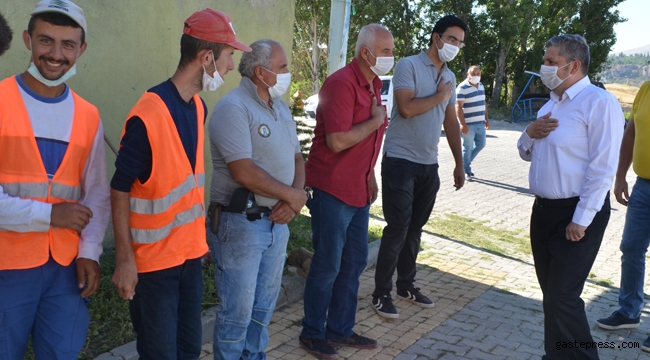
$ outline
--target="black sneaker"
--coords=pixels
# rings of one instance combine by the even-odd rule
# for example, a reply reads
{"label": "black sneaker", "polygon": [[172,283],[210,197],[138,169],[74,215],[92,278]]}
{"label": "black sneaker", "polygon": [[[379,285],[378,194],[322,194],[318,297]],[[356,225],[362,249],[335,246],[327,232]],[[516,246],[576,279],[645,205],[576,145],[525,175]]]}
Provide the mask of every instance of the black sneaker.
{"label": "black sneaker", "polygon": [[596,324],[601,328],[609,330],[613,330],[631,328],[635,328],[639,327],[640,321],[639,317],[631,319],[624,316],[620,313],[618,311],[614,311],[610,317],[597,320]]}
{"label": "black sneaker", "polygon": [[390,295],[383,295],[381,296],[373,296],[372,304],[373,308],[377,314],[383,317],[387,318],[391,318],[395,319],[400,317],[395,307],[392,302]]}
{"label": "black sneaker", "polygon": [[307,338],[299,337],[299,341],[301,346],[308,352],[312,355],[319,359],[338,359],[338,353],[334,347],[329,343],[327,339],[321,338]]}
{"label": "black sneaker", "polygon": [[434,302],[429,299],[425,296],[420,293],[420,289],[416,287],[412,287],[411,289],[407,290],[397,290],[397,295],[402,298],[407,300],[421,307],[426,308],[430,308],[434,307]]}
{"label": "black sneaker", "polygon": [[330,344],[334,346],[347,346],[362,349],[372,349],[378,347],[377,341],[357,334],[353,333],[354,334],[346,339],[339,340],[329,339]]}
{"label": "black sneaker", "polygon": [[641,348],[643,351],[650,352],[650,335],[642,344]]}

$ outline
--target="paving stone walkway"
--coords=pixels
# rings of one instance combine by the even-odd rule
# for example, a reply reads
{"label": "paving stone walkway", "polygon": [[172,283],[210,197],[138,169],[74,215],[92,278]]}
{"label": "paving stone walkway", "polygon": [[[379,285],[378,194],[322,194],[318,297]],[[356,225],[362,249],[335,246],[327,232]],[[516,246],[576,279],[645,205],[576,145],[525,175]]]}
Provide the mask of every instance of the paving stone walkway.
{"label": "paving stone walkway", "polygon": [[[543,354],[543,314],[541,304],[541,292],[535,275],[532,258],[524,256],[514,257],[496,255],[451,239],[444,239],[426,231],[423,235],[423,249],[418,260],[417,285],[437,303],[434,309],[421,309],[402,300],[395,301],[401,319],[387,320],[379,318],[370,307],[370,295],[373,289],[374,270],[370,268],[361,277],[356,332],[378,339],[379,347],[374,350],[339,349],[341,357],[349,359],[540,359]],[[520,230],[527,233],[532,200],[527,188],[528,165],[518,157],[516,142],[525,125],[495,121],[488,133],[487,146],[472,165],[477,178],[458,191],[454,191],[452,177],[453,161],[445,139],[440,142],[440,165],[441,187],[432,216],[453,213],[470,218],[484,220],[493,228],[505,230]],[[650,359],[650,355],[638,349],[622,349],[626,342],[642,342],[650,331],[650,306],[643,308],[641,328],[622,331],[602,331],[595,326],[594,320],[609,315],[617,306],[617,295],[620,272],[620,253],[618,249],[624,223],[625,209],[612,199],[612,214],[602,247],[583,293],[594,341],[613,342],[615,348],[599,349],[600,359]],[[299,301],[276,311],[270,326],[271,343],[267,351],[268,359],[313,359],[297,344],[304,304]],[[212,359],[212,343],[207,343],[201,359]],[[631,187],[635,177],[631,170],[627,179]],[[379,164],[376,170],[379,178]]]}

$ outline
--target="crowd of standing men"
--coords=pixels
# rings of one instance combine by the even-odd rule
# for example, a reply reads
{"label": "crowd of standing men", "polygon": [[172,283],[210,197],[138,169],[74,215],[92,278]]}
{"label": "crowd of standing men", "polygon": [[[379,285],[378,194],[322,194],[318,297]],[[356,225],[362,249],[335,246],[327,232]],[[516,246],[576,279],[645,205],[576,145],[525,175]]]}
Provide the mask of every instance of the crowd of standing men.
{"label": "crowd of standing men", "polygon": [[[415,284],[416,262],[422,229],[431,214],[440,184],[438,172],[438,145],[443,127],[455,161],[452,177],[457,190],[473,177],[471,162],[485,145],[485,130],[490,128],[478,66],[472,66],[455,92],[456,78],[448,66],[463,46],[467,25],[452,14],[439,19],[432,30],[428,49],[397,62],[393,75],[395,105],[389,132],[387,112],[381,104],[381,80],[393,67],[394,40],[390,31],[378,24],[367,25],[359,32],[353,61],[327,78],[321,90],[312,149],[305,165],[290,110],[281,98],[291,83],[286,52],[278,42],[265,38],[247,46],[237,40],[230,17],[211,8],[193,13],[184,23],[179,63],[173,76],[145,92],[126,118],[111,184],[106,174],[102,124],[98,110],[71,90],[64,82],[75,74],[75,62],[86,50],[87,25],[83,10],[69,0],[45,0],[38,2],[22,39],[32,56],[27,71],[0,81],[0,154],[18,154],[0,159],[0,339],[0,359],[22,359],[30,338],[37,359],[75,359],[84,344],[89,322],[87,300],[99,287],[101,244],[112,210],[116,247],[116,267],[112,281],[121,297],[129,302],[131,320],[137,336],[137,349],[141,359],[197,359],[201,350],[201,259],[209,250],[216,264],[215,279],[219,299],[214,335],[214,359],[262,358],[269,341],[268,328],[280,287],[289,232],[287,224],[307,205],[311,213],[314,253],[306,285],[300,345],[317,358],[337,359],[337,347],[376,348],[377,341],[354,333],[359,277],[367,265],[369,208],[379,195],[373,168],[381,155],[383,207],[387,223],[382,236],[371,303],[378,315],[388,318],[400,317],[391,297],[393,274],[397,272],[396,295],[427,309],[435,305]],[[649,82],[639,90],[626,131],[617,99],[588,81],[589,47],[580,35],[561,35],[548,40],[540,74],[552,97],[518,141],[519,155],[531,164],[529,180],[534,199],[530,233],[537,275],[544,295],[545,359],[598,359],[596,346],[557,348],[556,343],[593,343],[580,295],[603,238],[610,212],[609,192],[616,174],[615,198],[629,207],[622,243],[621,308],[596,324],[608,330],[637,327],[643,299],[645,256],[650,240]],[[198,93],[219,89],[227,73],[235,68],[232,57],[235,50],[244,52],[238,67],[240,84],[216,103],[208,125],[213,170],[209,207],[204,205],[204,127],[209,111]],[[0,55],[8,48],[13,34],[0,15]],[[624,177],[632,162],[639,177],[630,196]],[[642,348],[650,351],[650,336]]]}

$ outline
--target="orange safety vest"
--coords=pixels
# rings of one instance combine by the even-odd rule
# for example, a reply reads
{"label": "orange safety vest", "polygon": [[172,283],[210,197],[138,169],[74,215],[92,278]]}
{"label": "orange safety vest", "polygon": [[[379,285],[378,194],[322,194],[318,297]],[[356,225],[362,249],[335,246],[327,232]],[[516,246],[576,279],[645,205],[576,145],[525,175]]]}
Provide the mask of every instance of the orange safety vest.
{"label": "orange safety vest", "polygon": [[[29,117],[14,76],[0,82],[0,185],[5,193],[11,196],[54,204],[65,202],[78,202],[81,196],[81,177],[100,122],[98,109],[70,90],[73,97],[75,107],[71,134],[64,158],[53,178],[49,181],[35,138]],[[74,230],[50,227],[49,232],[19,232],[0,230],[0,270],[33,268],[44,264],[48,261],[50,254],[57,263],[67,266],[77,257],[80,237]]]}
{"label": "orange safety vest", "polygon": [[[201,98],[196,94],[193,99],[197,110],[198,137],[194,172],[187,157],[175,124],[167,107],[162,99],[154,93],[146,92],[127,116],[127,120],[135,116],[141,119],[145,125],[152,152],[152,171],[147,181],[142,184],[138,178],[130,190],[130,223],[133,249],[138,272],[142,273],[165,269],[182,264],[187,260],[203,256],[208,250],[206,240],[204,190],[205,179],[204,168],[204,110]],[[126,124],[122,136],[126,130]]]}

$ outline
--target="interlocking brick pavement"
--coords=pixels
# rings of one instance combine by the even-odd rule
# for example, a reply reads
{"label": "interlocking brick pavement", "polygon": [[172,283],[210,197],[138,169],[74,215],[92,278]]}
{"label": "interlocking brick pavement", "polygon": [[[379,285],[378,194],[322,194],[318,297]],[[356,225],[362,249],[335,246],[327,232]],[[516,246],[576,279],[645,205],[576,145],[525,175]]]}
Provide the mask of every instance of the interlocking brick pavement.
{"label": "interlocking brick pavement", "polygon": [[[542,296],[537,282],[531,257],[521,256],[517,258],[496,255],[451,239],[445,239],[423,232],[423,250],[418,260],[417,284],[437,305],[432,309],[422,309],[401,299],[395,301],[401,319],[387,320],[378,317],[370,307],[370,295],[373,289],[374,270],[370,268],[362,275],[355,332],[378,339],[380,347],[374,350],[340,349],[340,357],[351,359],[539,359],[543,353],[543,314],[541,306]],[[488,144],[472,164],[476,179],[457,192],[453,188],[453,161],[445,137],[440,142],[440,165],[441,187],[432,216],[453,213],[470,218],[482,220],[495,229],[528,231],[532,198],[527,189],[528,164],[519,158],[516,147],[517,139],[526,125],[492,121],[492,129],[488,130]],[[620,275],[620,252],[618,248],[624,223],[625,209],[612,199],[612,214],[601,249],[583,294],[595,341],[614,342],[617,347],[628,341],[642,343],[650,330],[650,308],[647,304],[642,313],[641,328],[622,331],[602,331],[595,326],[594,321],[609,314],[617,308],[617,291]],[[304,304],[300,301],[276,311],[269,327],[271,338],[267,354],[269,359],[314,359],[297,345]],[[599,349],[600,359],[650,359],[649,355],[638,349]],[[212,358],[212,343],[205,345],[201,360]],[[631,170],[627,176],[630,187],[634,182],[635,174]],[[601,286],[603,280],[609,280],[612,286]],[[375,170],[380,180],[379,163]]]}

